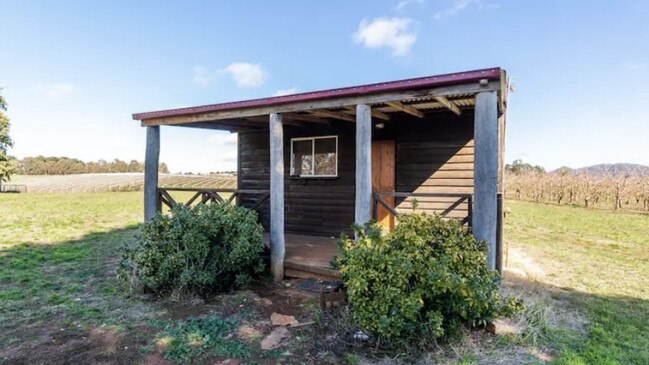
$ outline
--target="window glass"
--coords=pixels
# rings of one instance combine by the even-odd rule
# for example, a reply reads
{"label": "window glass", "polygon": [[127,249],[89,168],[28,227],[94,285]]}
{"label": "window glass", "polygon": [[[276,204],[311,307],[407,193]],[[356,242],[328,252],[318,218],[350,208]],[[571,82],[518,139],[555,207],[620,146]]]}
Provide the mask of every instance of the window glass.
{"label": "window glass", "polygon": [[301,138],[292,140],[291,173],[292,176],[337,176],[337,137],[314,137],[312,138]]}
{"label": "window glass", "polygon": [[315,175],[319,175],[332,176],[336,175],[336,138],[322,138],[314,140],[314,159],[315,163],[314,170]]}
{"label": "window glass", "polygon": [[313,152],[312,140],[300,140],[296,141],[293,141],[293,175],[304,176],[313,174],[312,170]]}

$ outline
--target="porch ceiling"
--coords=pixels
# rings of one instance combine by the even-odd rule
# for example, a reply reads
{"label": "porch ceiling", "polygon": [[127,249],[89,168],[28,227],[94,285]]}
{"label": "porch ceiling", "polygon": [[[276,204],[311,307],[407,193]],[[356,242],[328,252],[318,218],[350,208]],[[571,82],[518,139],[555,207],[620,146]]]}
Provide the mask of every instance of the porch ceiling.
{"label": "porch ceiling", "polygon": [[275,112],[282,113],[285,124],[305,125],[303,123],[327,123],[331,120],[355,122],[355,104],[367,104],[372,106],[372,117],[381,120],[389,120],[395,115],[404,113],[422,118],[425,113],[445,109],[459,115],[463,109],[473,108],[475,104],[475,94],[482,91],[498,91],[499,106],[503,112],[506,106],[506,78],[504,70],[496,68],[389,82],[260,99],[134,114],[133,119],[141,121],[142,126],[169,125],[238,131],[268,128],[268,114]]}

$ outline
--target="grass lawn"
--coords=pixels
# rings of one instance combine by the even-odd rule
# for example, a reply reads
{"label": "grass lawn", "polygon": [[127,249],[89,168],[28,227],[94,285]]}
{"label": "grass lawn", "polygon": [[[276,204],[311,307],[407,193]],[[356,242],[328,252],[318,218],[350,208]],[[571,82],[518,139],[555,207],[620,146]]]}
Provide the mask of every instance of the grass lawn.
{"label": "grass lawn", "polygon": [[586,320],[582,329],[551,328],[545,339],[547,345],[558,350],[560,354],[555,362],[563,364],[649,364],[649,216],[619,213],[607,211],[512,201],[508,201],[507,205],[512,211],[506,219],[506,237],[511,251],[519,249],[528,254],[544,273],[537,284],[544,287],[553,299],[567,303],[568,307],[576,308]]}
{"label": "grass lawn", "polygon": [[0,348],[24,341],[26,336],[50,335],[52,325],[62,332],[69,329],[87,329],[97,324],[120,325],[138,317],[149,317],[152,311],[145,304],[132,302],[125,306],[123,300],[112,295],[117,291],[116,282],[112,278],[115,262],[112,258],[116,250],[123,242],[132,238],[141,215],[141,193],[91,193],[81,194],[0,194],[0,284],[0,332],[4,333],[0,340]]}
{"label": "grass lawn", "polygon": [[[128,296],[126,286],[115,277],[120,245],[134,238],[142,213],[142,192],[122,192],[118,193],[46,194],[0,194],[0,291],[0,363],[124,363],[171,364],[180,362],[211,363],[229,357],[240,357],[254,364],[257,359],[275,361],[283,352],[258,350],[261,327],[247,340],[222,338],[249,322],[268,317],[271,311],[293,312],[292,298],[287,290],[269,294],[269,300],[263,300],[249,289],[212,299],[212,303],[203,302],[180,304]],[[308,304],[307,299],[295,302],[295,306]],[[206,346],[195,346],[203,340]]]}
{"label": "grass lawn", "polygon": [[[362,351],[321,330],[320,326],[306,326],[293,329],[285,347],[293,355],[286,355],[284,350],[261,351],[259,341],[272,330],[268,318],[273,311],[294,315],[302,322],[317,319],[318,302],[289,288],[255,287],[195,303],[169,303],[125,295],[125,287],[115,277],[120,245],[134,237],[142,212],[142,192],[117,193],[41,194],[0,194],[0,363],[135,363],[168,364],[187,362],[213,364],[229,357],[236,357],[250,363],[358,363],[364,356]],[[498,339],[480,332],[465,336],[481,346],[450,344],[433,353],[425,359],[445,363],[521,363],[523,358],[532,363],[553,362],[564,364],[645,364],[649,362],[649,224],[648,216],[508,201],[511,213],[506,220],[506,234],[510,255],[510,265],[538,274],[534,280],[532,276],[506,274],[505,287],[524,297],[531,305],[526,317],[530,323],[523,338]]]}

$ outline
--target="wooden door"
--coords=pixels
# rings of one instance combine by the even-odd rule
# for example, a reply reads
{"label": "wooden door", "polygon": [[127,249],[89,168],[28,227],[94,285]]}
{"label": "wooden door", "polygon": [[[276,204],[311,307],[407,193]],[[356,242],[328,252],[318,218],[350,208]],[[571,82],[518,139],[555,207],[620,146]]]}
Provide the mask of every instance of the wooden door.
{"label": "wooden door", "polygon": [[[395,143],[391,140],[384,141],[376,141],[372,142],[372,188],[373,192],[395,192]],[[394,218],[385,207],[379,203],[376,214],[377,220],[381,226],[388,230],[394,229]],[[383,196],[382,199],[392,207],[394,208],[394,197]]]}

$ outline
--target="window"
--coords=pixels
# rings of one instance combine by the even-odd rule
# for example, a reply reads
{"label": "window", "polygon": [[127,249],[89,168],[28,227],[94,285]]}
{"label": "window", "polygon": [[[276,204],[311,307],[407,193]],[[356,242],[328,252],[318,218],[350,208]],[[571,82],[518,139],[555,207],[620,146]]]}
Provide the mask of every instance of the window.
{"label": "window", "polygon": [[326,136],[320,137],[297,138],[291,139],[291,176],[310,177],[333,177],[337,176],[337,154],[338,140],[337,136]]}

